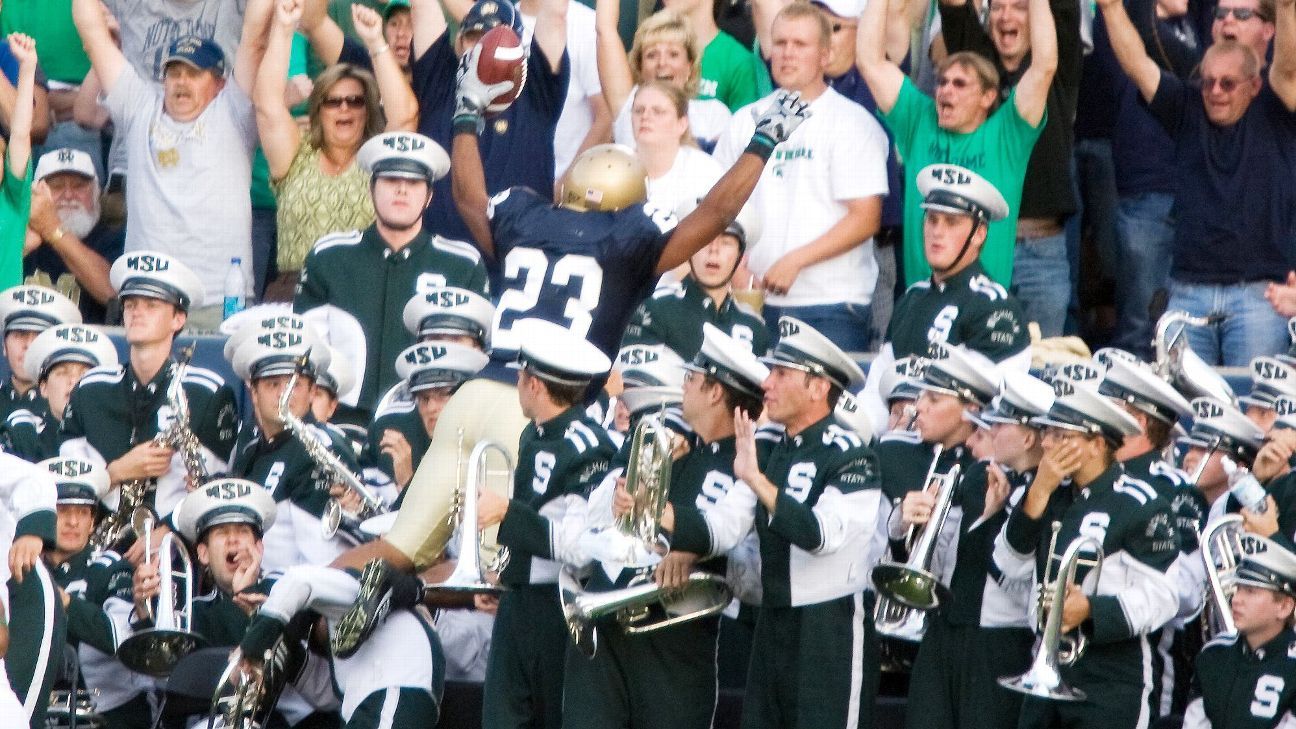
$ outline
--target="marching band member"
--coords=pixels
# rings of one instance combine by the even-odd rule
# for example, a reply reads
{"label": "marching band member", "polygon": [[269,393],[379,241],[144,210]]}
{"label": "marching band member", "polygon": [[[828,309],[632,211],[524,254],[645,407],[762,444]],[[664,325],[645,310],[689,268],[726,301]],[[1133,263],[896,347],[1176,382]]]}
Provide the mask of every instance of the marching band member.
{"label": "marching band member", "polygon": [[868,722],[878,685],[877,660],[872,617],[863,596],[869,572],[885,548],[886,499],[881,492],[876,455],[856,434],[837,425],[832,414],[841,391],[859,387],[865,377],[853,360],[818,332],[792,317],[780,318],[780,337],[769,357],[762,360],[772,368],[762,387],[765,412],[775,426],[758,432],[753,421],[740,411],[735,414],[735,476],[743,485],[729,489],[722,500],[703,513],[710,538],[706,554],[721,554],[735,547],[754,526],[759,537],[763,600],[756,627],[744,707],[744,727],[798,727],[853,726]]}
{"label": "marching band member", "polygon": [[910,356],[895,360],[892,366],[880,374],[878,394],[887,409],[886,427],[882,431],[879,441],[889,440],[893,438],[915,442],[921,439],[914,427],[917,412],[916,403],[922,391],[915,384],[921,358]]}
{"label": "marching band member", "polygon": [[971,170],[951,164],[934,164],[917,172],[917,187],[923,198],[923,252],[933,274],[929,280],[914,282],[896,302],[883,344],[869,371],[870,375],[862,396],[878,430],[887,419],[877,396],[878,378],[897,359],[912,355],[923,356],[930,343],[962,344],[1000,364],[1004,371],[1026,371],[1030,362],[1030,343],[1022,310],[1016,299],[987,275],[979,260],[989,224],[1008,216],[1008,204],[995,186]]}
{"label": "marching band member", "polygon": [[1289,363],[1275,357],[1260,356],[1252,359],[1250,363],[1251,377],[1251,385],[1248,394],[1238,397],[1239,404],[1244,407],[1244,414],[1263,431],[1268,433],[1277,418],[1274,403],[1280,397],[1296,397],[1296,369]]}
{"label": "marching band member", "polygon": [[1230,727],[1270,728],[1290,725],[1296,718],[1296,634],[1292,630],[1293,614],[1296,609],[1296,555],[1278,545],[1271,545],[1267,550],[1244,556],[1236,571],[1236,588],[1231,601],[1231,612],[1238,633],[1223,635],[1206,644],[1196,659],[1195,694],[1184,715],[1183,729],[1204,729]]}
{"label": "marching band member", "polygon": [[[408,485],[430,444],[434,426],[453,391],[449,384],[435,388],[422,388],[423,395],[415,397],[410,390],[410,382],[406,379],[395,385],[384,394],[375,409],[374,417],[368,428],[367,450],[361,458],[368,468],[376,468],[401,491]],[[436,287],[409,299],[405,306],[403,317],[406,328],[419,342],[447,342],[487,352],[495,308],[488,299],[470,290],[453,287]]]}
{"label": "marching band member", "polygon": [[324,536],[322,522],[334,481],[312,457],[299,438],[290,432],[279,414],[279,404],[283,394],[307,351],[310,355],[288,400],[289,413],[303,422],[308,436],[335,454],[351,471],[356,471],[354,453],[342,433],[316,422],[310,409],[317,373],[328,370],[330,351],[301,316],[285,312],[245,323],[229,340],[224,349],[234,371],[247,385],[255,424],[236,451],[229,471],[233,476],[261,484],[277,504],[275,526],[265,529],[266,555],[262,566],[267,573],[277,575],[293,565],[328,563],[347,547],[339,535]]}
{"label": "marching band member", "polygon": [[57,456],[63,419],[72,392],[86,372],[97,367],[117,367],[118,361],[117,352],[109,337],[95,327],[77,324],[65,324],[46,329],[31,342],[24,358],[25,377],[36,383],[36,389],[47,406],[34,411],[23,408],[15,409],[3,425],[11,452],[33,462]]}
{"label": "marching band member", "polygon": [[[701,729],[712,726],[717,698],[717,643],[720,619],[718,614],[640,635],[627,634],[613,619],[598,621],[598,651],[589,659],[573,646],[568,647],[563,706],[565,728],[695,727]],[[671,464],[670,490],[660,527],[673,534],[670,549],[652,571],[652,578],[666,591],[682,588],[695,568],[723,575],[723,561],[708,552],[709,538],[702,514],[734,487],[734,413],[737,408],[754,420],[761,413],[761,386],[769,371],[751,352],[748,342],[734,338],[705,322],[703,343],[684,377],[681,405],[683,416],[697,438],[693,446]],[[591,497],[590,526],[615,529],[613,521],[629,511],[635,498],[627,492],[622,477],[600,485],[600,492],[615,489],[615,499],[596,514],[599,492]],[[627,576],[637,572],[611,561],[596,562],[585,591],[593,593],[625,586]],[[631,389],[631,411],[640,416],[650,409],[633,407],[646,386]]]}
{"label": "marching band member", "polygon": [[[153,439],[168,429],[174,416],[167,395],[173,373],[172,346],[185,325],[190,304],[203,301],[203,287],[195,274],[173,257],[158,252],[135,251],[121,256],[111,267],[110,279],[122,302],[124,332],[129,348],[129,362],[122,366],[97,368],[85,374],[72,394],[64,416],[61,455],[105,466],[114,487],[105,503],[111,508],[117,508],[122,483],[146,478],[157,490],[147,502],[164,521],[186,492],[187,473],[180,452]],[[197,438],[209,474],[224,470],[235,439],[238,421],[232,390],[216,372],[190,366],[181,384],[191,414],[187,425]],[[133,546],[123,555],[134,565],[142,560],[142,547]],[[161,520],[152,543],[158,544],[168,528]]]}
{"label": "marching band member", "polygon": [[[315,390],[311,403],[311,410],[314,417],[320,424],[331,424],[340,404],[340,399],[355,387],[355,371],[349,359],[339,348],[327,344],[329,352],[329,366],[323,371],[317,373]],[[352,433],[350,424],[338,423],[336,427],[342,430],[355,444],[356,438]]]}
{"label": "marching band member", "polygon": [[62,644],[62,639],[54,640],[62,618],[51,578],[41,559],[42,550],[56,545],[56,485],[48,471],[12,455],[0,453],[0,544],[0,553],[7,554],[7,559],[0,560],[0,574],[8,588],[0,592],[4,610],[3,651],[0,651],[0,717],[13,725],[32,722],[42,725],[55,663],[51,659],[51,651]]}
{"label": "marching band member", "polygon": [[1227,457],[1240,467],[1251,468],[1264,444],[1264,433],[1233,404],[1202,396],[1191,401],[1194,419],[1188,434],[1181,442],[1188,447],[1183,464],[1184,470],[1195,477],[1192,481],[1208,507],[1207,522],[1222,514],[1238,512],[1243,505],[1229,492],[1231,483],[1222,461]]}
{"label": "marching band member", "polygon": [[[747,343],[755,354],[764,355],[770,342],[768,330],[760,315],[733,297],[731,282],[745,252],[749,235],[748,227],[754,223],[754,216],[741,216],[744,220],[731,222],[723,232],[688,259],[689,274],[679,281],[660,286],[637,308],[626,328],[622,347],[637,344],[664,345],[686,359],[694,356],[703,344],[702,325],[709,322],[731,336]],[[676,212],[681,215],[691,211],[694,205]]]}
{"label": "marching band member", "polygon": [[68,323],[79,324],[82,320],[80,311],[70,299],[54,289],[35,285],[20,285],[0,292],[0,320],[3,324],[3,347],[10,374],[0,386],[0,419],[6,418],[15,410],[22,408],[42,416],[46,407],[39,394],[35,381],[28,378],[24,362],[27,348],[39,334],[50,327]]}
{"label": "marching band member", "polygon": [[1173,430],[1178,421],[1192,418],[1191,404],[1168,382],[1131,354],[1117,350],[1100,350],[1095,358],[1106,365],[1099,386],[1099,392],[1113,399],[1138,422],[1139,432],[1126,436],[1114,456],[1128,476],[1149,483],[1169,505],[1174,516],[1180,554],[1179,615],[1171,622],[1148,636],[1155,649],[1152,659],[1153,690],[1149,694],[1150,718],[1182,714],[1191,677],[1191,657],[1182,643],[1196,638],[1185,633],[1185,618],[1199,612],[1204,592],[1199,581],[1201,556],[1198,551],[1197,535],[1204,526],[1207,505],[1200,492],[1189,484],[1186,475],[1165,460],[1165,455],[1172,443]]}
{"label": "marching band member", "polygon": [[433,184],[448,174],[450,162],[446,153],[434,140],[414,132],[388,132],[369,139],[360,149],[356,160],[370,177],[370,192],[377,220],[363,231],[339,232],[322,237],[307,255],[294,299],[294,310],[300,313],[316,312],[325,325],[321,330],[331,344],[343,350],[355,366],[361,386],[344,399],[341,420],[367,422],[379,397],[397,381],[394,366],[398,354],[415,341],[404,325],[401,312],[409,298],[437,286],[459,286],[484,294],[488,291],[487,273],[480,254],[470,244],[430,234],[424,226],[424,211],[431,202]]}
{"label": "marching band member", "polygon": [[[1088,587],[1068,586],[1064,601],[1052,603],[1051,610],[1060,610],[1063,634],[1079,629],[1089,645],[1074,663],[1061,667],[1061,679],[1087,696],[1084,702],[1066,702],[1026,696],[1018,728],[1033,729],[1063,724],[1074,727],[1146,727],[1149,718],[1150,650],[1146,635],[1174,617],[1179,606],[1173,573],[1178,544],[1169,505],[1148,483],[1126,476],[1113,456],[1126,437],[1139,431],[1137,420],[1093,388],[1058,379],[1054,385],[1057,396],[1047,415],[1034,420],[1044,428],[1044,454],[1030,487],[996,539],[993,559],[1009,580],[1033,576],[1037,584],[1063,573],[1058,558],[1079,536],[1100,540],[1105,557],[1097,585],[1084,565],[1077,566],[1076,581]],[[1053,595],[1054,588],[1048,584],[1045,595]]]}
{"label": "marching band member", "polygon": [[[1027,624],[1029,579],[1009,579],[992,563],[993,541],[1033,478],[1042,453],[1040,430],[1030,419],[1045,414],[1054,400],[1051,386],[1026,374],[1006,378],[992,402],[988,402],[985,389],[990,384],[982,373],[983,358],[959,347],[948,347],[949,356],[930,360],[919,386],[924,389],[918,416],[919,429],[927,433],[924,423],[934,419],[932,396],[965,398],[957,413],[982,405],[975,417],[987,424],[994,460],[970,462],[964,457],[962,478],[952,496],[953,502],[942,535],[952,532],[938,554],[949,563],[935,574],[948,574],[949,601],[928,614],[927,627],[918,649],[910,682],[911,693],[925,698],[907,707],[906,725],[912,728],[945,726],[994,728],[1014,725],[1020,712],[1021,696],[998,686],[997,677],[1021,673],[1029,664],[1033,634]],[[919,489],[906,494],[899,523],[929,525],[935,503],[932,493]]]}
{"label": "marching band member", "polygon": [[104,611],[104,604],[112,595],[127,601],[132,599],[132,568],[116,552],[95,550],[89,543],[101,499],[110,489],[109,477],[102,467],[74,459],[52,458],[37,464],[53,474],[57,484],[57,523],[56,546],[45,552],[67,617],[67,642],[77,650],[80,672],[86,688],[94,693],[96,713],[101,715],[109,729],[149,729],[153,723],[148,697],[154,682],[151,678],[129,671],[115,657],[118,640],[114,624]]}

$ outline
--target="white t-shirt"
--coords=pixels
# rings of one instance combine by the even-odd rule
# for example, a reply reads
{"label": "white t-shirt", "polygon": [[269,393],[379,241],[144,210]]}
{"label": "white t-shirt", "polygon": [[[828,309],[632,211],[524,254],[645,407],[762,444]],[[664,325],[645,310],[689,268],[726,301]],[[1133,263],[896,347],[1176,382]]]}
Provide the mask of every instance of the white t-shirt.
{"label": "white t-shirt", "polygon": [[[593,122],[590,98],[602,93],[597,69],[595,39],[595,12],[579,2],[570,2],[567,13],[567,51],[570,73],[564,106],[556,126],[554,141],[555,163],[555,180],[564,173],[576,155]],[[534,16],[521,14],[525,31],[524,46],[530,48],[536,20]]]}
{"label": "white t-shirt", "polygon": [[240,41],[247,0],[104,0],[121,26],[121,45],[123,53],[144,79],[157,80],[161,77],[161,60],[171,42],[184,35],[195,35],[214,39],[226,54],[226,68],[232,68],[235,54]]}
{"label": "white t-shirt", "polygon": [[[888,194],[886,170],[887,139],[878,122],[862,107],[829,88],[809,105],[811,115],[794,131],[790,139],[779,146],[767,164],[748,205],[760,212],[759,238],[748,243],[749,266],[760,276],[785,254],[818,238],[847,213],[842,201]],[[878,273],[872,238],[846,253],[803,269],[786,295],[767,294],[766,302],[778,306],[802,306],[841,303],[870,303]],[[715,158],[723,165],[732,165],[747,146],[755,127],[755,110],[766,108],[773,95],[737,110],[728,129],[716,145]]]}
{"label": "white t-shirt", "polygon": [[695,202],[707,194],[724,173],[724,168],[711,156],[693,146],[683,146],[679,151],[672,166],[665,175],[655,179],[648,178],[648,202],[661,209],[679,213],[682,202]]}
{"label": "white t-shirt", "polygon": [[[716,99],[691,99],[689,103],[688,113],[691,133],[700,144],[710,148],[727,128],[731,115],[724,103]],[[638,87],[635,86],[614,121],[613,130],[615,142],[632,148],[636,147],[633,131],[631,109]]]}
{"label": "white t-shirt", "polygon": [[250,183],[252,159],[257,137],[253,107],[246,93],[231,79],[195,121],[178,123],[163,113],[162,85],[143,80],[132,67],[126,66],[105,101],[116,126],[116,134],[124,140],[128,163],[126,251],[149,249],[167,253],[191,268],[206,288],[205,306],[221,303],[225,279],[232,257],[241,257],[246,282],[252,283]]}

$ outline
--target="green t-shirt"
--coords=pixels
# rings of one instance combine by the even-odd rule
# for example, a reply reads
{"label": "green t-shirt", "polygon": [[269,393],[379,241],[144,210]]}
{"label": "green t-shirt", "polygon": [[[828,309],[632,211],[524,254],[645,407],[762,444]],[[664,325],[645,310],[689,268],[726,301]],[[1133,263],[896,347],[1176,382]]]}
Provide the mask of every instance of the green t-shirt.
{"label": "green t-shirt", "polygon": [[727,33],[720,31],[704,50],[701,62],[701,75],[698,95],[700,99],[717,98],[732,111],[761,98],[754,65],[752,61],[753,54]]}
{"label": "green t-shirt", "polygon": [[24,241],[29,214],[32,179],[32,167],[29,160],[24,176],[20,178],[12,174],[6,150],[3,159],[3,180],[0,184],[0,291],[22,283],[22,266]]}
{"label": "green t-shirt", "polygon": [[0,11],[0,31],[5,37],[14,32],[21,32],[33,37],[39,50],[41,68],[51,80],[77,85],[81,83],[90,69],[90,64],[72,20],[71,10],[72,0],[7,0]]}
{"label": "green t-shirt", "polygon": [[983,267],[993,280],[1006,287],[1011,283],[1018,214],[1025,173],[1032,149],[1046,122],[1046,116],[1033,128],[1015,110],[1015,89],[976,131],[966,134],[949,132],[938,127],[934,99],[921,92],[907,77],[890,113],[881,117],[891,131],[905,171],[904,226],[904,270],[907,286],[929,277],[931,272],[923,252],[923,212],[916,182],[918,172],[930,164],[947,163],[964,166],[981,175],[997,187],[1009,206],[1009,216],[990,225],[989,234],[980,257]]}

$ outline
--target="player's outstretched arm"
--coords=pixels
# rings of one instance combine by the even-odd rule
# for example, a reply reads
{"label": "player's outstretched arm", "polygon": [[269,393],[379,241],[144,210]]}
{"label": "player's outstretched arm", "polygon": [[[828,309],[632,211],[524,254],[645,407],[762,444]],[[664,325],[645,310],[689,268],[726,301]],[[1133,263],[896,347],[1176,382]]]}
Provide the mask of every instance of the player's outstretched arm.
{"label": "player's outstretched arm", "polygon": [[461,58],[457,77],[456,104],[453,120],[453,134],[451,154],[452,193],[457,209],[483,254],[494,258],[494,248],[488,211],[489,199],[477,137],[483,129],[485,111],[492,101],[512,90],[514,82],[508,81],[490,85],[484,84],[478,76],[477,69],[483,45],[478,44]]}
{"label": "player's outstretched arm", "polygon": [[807,103],[801,101],[798,93],[781,91],[757,120],[754,134],[746,149],[731,168],[712,188],[694,211],[680,221],[663,250],[656,267],[658,275],[682,264],[721,233],[737,215],[752,193],[768,160],[777,145],[787,140],[793,132],[810,114]]}

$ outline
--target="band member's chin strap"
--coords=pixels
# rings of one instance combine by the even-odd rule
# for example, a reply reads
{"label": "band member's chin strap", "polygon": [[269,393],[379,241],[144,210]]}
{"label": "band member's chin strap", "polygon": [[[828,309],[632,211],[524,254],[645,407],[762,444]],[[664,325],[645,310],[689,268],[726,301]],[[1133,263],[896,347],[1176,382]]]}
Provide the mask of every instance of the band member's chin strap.
{"label": "band member's chin strap", "polygon": [[984,219],[977,214],[972,217],[974,225],[968,234],[956,258],[947,266],[939,269],[933,268],[934,272],[943,275],[957,267],[969,248],[973,238],[982,225],[985,224]]}

